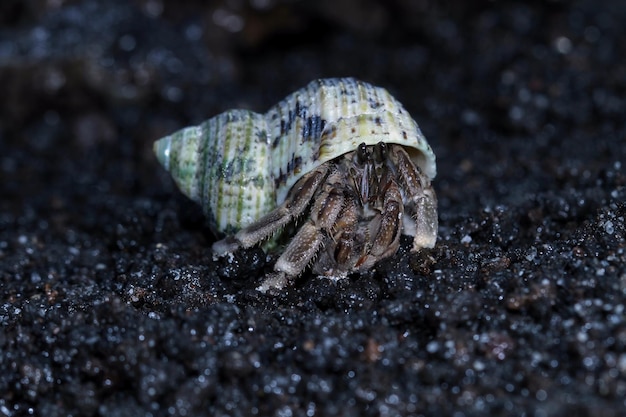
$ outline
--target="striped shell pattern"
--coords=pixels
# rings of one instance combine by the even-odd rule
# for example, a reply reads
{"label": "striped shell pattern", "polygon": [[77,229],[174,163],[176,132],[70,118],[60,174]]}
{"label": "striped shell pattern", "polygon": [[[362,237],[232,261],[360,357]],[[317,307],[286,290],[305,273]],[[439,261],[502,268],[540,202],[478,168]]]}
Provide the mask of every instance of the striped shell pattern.
{"label": "striped shell pattern", "polygon": [[182,192],[202,206],[210,227],[217,234],[230,234],[250,224],[283,202],[289,190],[303,175],[324,163],[356,149],[359,144],[373,145],[379,142],[399,144],[404,146],[415,165],[431,179],[436,175],[435,155],[415,122],[401,104],[384,89],[352,78],[317,79],[284,99],[263,115],[247,110],[229,110],[198,125],[182,129],[155,142],[154,149],[158,160],[170,173]]}

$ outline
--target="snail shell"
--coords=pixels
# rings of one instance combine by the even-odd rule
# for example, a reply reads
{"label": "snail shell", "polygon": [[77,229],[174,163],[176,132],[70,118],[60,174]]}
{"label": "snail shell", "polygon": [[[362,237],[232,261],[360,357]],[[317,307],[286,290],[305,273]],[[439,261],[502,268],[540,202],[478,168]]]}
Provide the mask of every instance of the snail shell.
{"label": "snail shell", "polygon": [[400,103],[384,89],[352,78],[333,78],[316,80],[287,97],[263,115],[245,110],[229,110],[195,126],[184,128],[155,142],[154,150],[158,160],[170,173],[182,192],[202,206],[210,227],[217,234],[231,234],[253,222],[283,202],[290,188],[305,174],[326,162],[356,149],[359,144],[373,145],[379,142],[399,144],[404,146],[416,166],[431,179],[436,175],[435,155],[416,123]]}

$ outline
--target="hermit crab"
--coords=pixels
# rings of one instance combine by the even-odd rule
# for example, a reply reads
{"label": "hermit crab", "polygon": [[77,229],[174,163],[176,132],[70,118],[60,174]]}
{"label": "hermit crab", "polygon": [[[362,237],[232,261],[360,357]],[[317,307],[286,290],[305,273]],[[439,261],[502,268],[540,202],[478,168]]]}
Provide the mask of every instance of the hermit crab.
{"label": "hermit crab", "polygon": [[284,230],[295,230],[295,234],[286,245],[274,266],[274,271],[258,289],[281,288],[311,265],[314,273],[331,278],[341,278],[352,272],[372,268],[377,262],[394,254],[399,247],[401,233],[413,237],[412,252],[433,247],[437,236],[437,199],[430,182],[436,175],[435,156],[417,124],[399,102],[384,89],[352,78],[317,79],[262,114],[246,110],[229,110],[195,126],[185,128],[155,142],[154,148],[158,161],[168,170],[183,193],[203,207],[209,226],[215,233],[228,236],[212,245],[216,254],[225,254],[259,244]]}

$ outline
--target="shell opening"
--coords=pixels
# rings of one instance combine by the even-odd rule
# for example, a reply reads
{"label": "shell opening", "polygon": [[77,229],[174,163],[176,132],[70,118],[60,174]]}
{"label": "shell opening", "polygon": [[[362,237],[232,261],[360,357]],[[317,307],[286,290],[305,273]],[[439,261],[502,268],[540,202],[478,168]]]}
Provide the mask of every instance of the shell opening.
{"label": "shell opening", "polygon": [[434,162],[434,153],[429,157],[422,151],[418,149],[411,147],[405,146],[404,148],[407,153],[414,164],[421,169],[428,178],[432,180],[436,175],[436,166]]}

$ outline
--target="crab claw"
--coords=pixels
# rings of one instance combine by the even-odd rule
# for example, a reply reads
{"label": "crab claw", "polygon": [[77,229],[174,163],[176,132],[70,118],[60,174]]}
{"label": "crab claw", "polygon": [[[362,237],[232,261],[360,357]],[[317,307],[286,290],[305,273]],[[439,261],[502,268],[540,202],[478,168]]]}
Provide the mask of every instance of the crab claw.
{"label": "crab claw", "polygon": [[235,252],[241,246],[239,241],[235,237],[229,236],[221,240],[215,242],[212,246],[212,250],[216,255],[220,256],[224,256],[231,253]]}
{"label": "crab claw", "polygon": [[281,290],[289,284],[289,280],[286,274],[281,272],[277,272],[268,274],[266,279],[255,289],[262,293],[266,293],[272,290]]}

